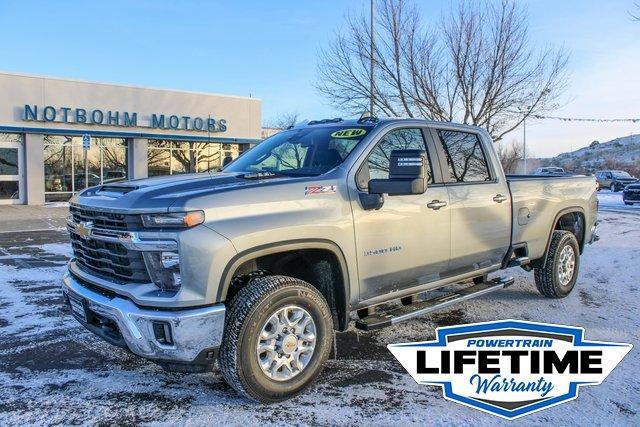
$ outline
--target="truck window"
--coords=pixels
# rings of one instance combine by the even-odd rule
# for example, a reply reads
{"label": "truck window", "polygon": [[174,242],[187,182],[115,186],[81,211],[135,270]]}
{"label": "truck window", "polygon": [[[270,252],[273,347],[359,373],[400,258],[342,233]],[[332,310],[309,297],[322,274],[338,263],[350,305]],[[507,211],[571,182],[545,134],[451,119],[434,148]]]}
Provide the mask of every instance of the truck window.
{"label": "truck window", "polygon": [[387,179],[389,176],[389,166],[391,153],[393,150],[406,149],[414,149],[425,150],[429,159],[427,171],[428,177],[428,183],[432,183],[433,179],[431,163],[426,145],[421,129],[417,128],[406,128],[391,131],[382,138],[371,152],[357,175],[357,184],[360,189],[367,189],[369,180],[372,179]]}
{"label": "truck window", "polygon": [[293,176],[317,176],[325,173],[341,164],[354,148],[369,132],[370,126],[347,127],[343,125],[327,127],[323,126],[298,129],[292,129],[280,132],[262,142],[222,169],[227,172],[270,172]]}
{"label": "truck window", "polygon": [[448,167],[452,182],[479,182],[490,181],[491,179],[487,162],[480,140],[476,134],[458,131],[438,130],[438,134],[446,154]]}

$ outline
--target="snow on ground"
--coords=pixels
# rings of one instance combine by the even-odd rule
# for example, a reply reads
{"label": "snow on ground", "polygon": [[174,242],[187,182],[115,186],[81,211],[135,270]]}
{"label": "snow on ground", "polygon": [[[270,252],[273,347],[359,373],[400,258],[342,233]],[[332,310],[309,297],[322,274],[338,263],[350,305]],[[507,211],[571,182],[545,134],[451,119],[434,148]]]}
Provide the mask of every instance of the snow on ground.
{"label": "snow on ground", "polygon": [[[636,213],[602,212],[599,242],[587,248],[583,256],[577,288],[568,298],[548,301],[536,293],[531,275],[519,269],[511,271],[517,282],[508,289],[463,303],[451,309],[373,333],[339,333],[337,358],[330,360],[316,385],[303,396],[281,404],[262,406],[237,397],[216,372],[205,374],[185,374],[171,373],[103,342],[81,327],[62,308],[58,283],[70,252],[63,231],[0,234],[0,414],[0,425],[51,424],[220,424],[375,424],[555,424],[640,425],[640,387],[635,380],[640,369],[638,346],[640,339],[640,222]],[[435,327],[448,325],[508,318],[584,326],[587,339],[631,342],[635,347],[602,385],[582,388],[578,399],[511,422],[444,400],[440,388],[417,385],[388,352],[385,344],[433,339]]]}
{"label": "snow on ground", "polygon": [[600,204],[600,208],[605,210],[614,209],[620,209],[627,210],[635,212],[640,213],[640,203],[637,203],[630,206],[624,204],[622,197],[622,192],[612,192],[609,190],[601,190],[598,194],[598,199]]}

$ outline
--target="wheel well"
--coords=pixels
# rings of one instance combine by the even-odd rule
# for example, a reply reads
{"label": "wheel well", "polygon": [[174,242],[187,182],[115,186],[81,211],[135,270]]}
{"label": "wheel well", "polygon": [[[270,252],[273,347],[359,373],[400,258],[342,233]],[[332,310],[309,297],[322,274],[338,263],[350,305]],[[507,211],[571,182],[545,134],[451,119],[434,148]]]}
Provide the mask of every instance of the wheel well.
{"label": "wheel well", "polygon": [[564,214],[558,218],[553,230],[561,230],[568,231],[574,234],[579,245],[580,253],[582,253],[584,247],[585,227],[585,221],[584,214],[580,212],[575,211],[573,212],[569,212]]}
{"label": "wheel well", "polygon": [[267,254],[243,262],[235,271],[225,299],[230,300],[242,286],[246,285],[251,277],[256,274],[274,274],[288,276],[303,280],[318,289],[325,298],[331,310],[335,327],[339,330],[345,330],[348,325],[347,292],[345,280],[345,273],[337,256],[331,251],[327,249],[298,249]]}
{"label": "wheel well", "polygon": [[570,211],[561,214],[557,219],[548,237],[547,244],[545,252],[541,258],[533,260],[530,265],[535,268],[542,268],[546,259],[549,248],[554,231],[559,230],[568,231],[574,234],[579,246],[580,254],[582,254],[584,248],[585,232],[585,221],[584,214],[580,211]]}

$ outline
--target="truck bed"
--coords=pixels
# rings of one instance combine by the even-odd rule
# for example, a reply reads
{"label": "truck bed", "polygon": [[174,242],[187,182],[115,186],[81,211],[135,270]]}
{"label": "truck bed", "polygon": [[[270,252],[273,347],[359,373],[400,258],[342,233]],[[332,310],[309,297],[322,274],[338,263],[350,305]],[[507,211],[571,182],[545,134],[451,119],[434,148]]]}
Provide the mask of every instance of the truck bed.
{"label": "truck bed", "polygon": [[[513,222],[512,233],[512,244],[527,243],[529,258],[533,260],[542,257],[545,251],[549,237],[549,230],[553,230],[553,225],[561,213],[577,209],[584,214],[585,224],[593,224],[597,211],[597,196],[595,178],[586,176],[506,175],[507,181],[511,193]],[[585,240],[590,239],[590,230],[586,230]]]}

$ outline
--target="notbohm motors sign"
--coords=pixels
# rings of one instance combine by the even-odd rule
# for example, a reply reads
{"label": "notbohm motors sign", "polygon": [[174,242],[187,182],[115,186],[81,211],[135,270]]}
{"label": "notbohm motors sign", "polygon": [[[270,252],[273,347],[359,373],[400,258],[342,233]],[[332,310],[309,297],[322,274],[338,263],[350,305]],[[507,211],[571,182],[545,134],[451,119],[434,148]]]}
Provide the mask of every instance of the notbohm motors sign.
{"label": "notbohm motors sign", "polygon": [[443,388],[445,398],[509,419],[515,418],[577,398],[579,387],[600,384],[632,348],[631,344],[583,340],[584,330],[576,327],[511,320],[438,328],[436,341],[389,345],[388,348],[418,383],[438,385]]}

